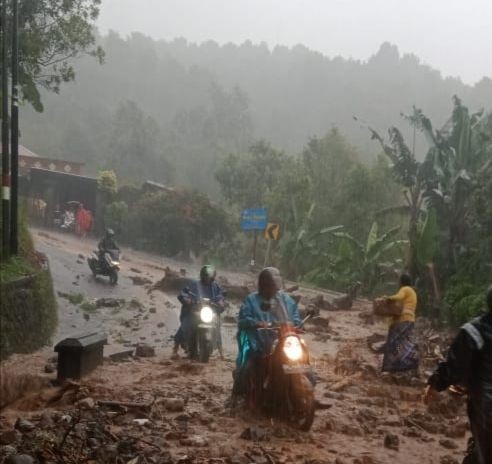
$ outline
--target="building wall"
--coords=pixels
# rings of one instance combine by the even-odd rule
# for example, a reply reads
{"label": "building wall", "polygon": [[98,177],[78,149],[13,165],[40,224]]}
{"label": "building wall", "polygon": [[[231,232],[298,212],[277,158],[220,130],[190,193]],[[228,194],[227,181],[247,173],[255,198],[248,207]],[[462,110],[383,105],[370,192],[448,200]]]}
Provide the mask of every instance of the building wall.
{"label": "building wall", "polygon": [[71,174],[81,175],[84,164],[75,162],[54,159],[41,157],[36,157],[21,155],[19,155],[19,171],[20,175],[28,175],[30,168],[37,168],[44,169]]}

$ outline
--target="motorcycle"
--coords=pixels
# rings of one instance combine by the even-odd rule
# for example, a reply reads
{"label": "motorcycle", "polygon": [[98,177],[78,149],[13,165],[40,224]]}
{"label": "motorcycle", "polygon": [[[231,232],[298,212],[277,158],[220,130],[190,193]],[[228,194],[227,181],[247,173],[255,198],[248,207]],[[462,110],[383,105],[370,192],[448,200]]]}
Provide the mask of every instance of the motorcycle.
{"label": "motorcycle", "polygon": [[300,336],[302,325],[313,316],[309,315],[296,327],[289,324],[283,324],[278,326],[259,329],[257,330],[274,331],[277,336],[268,354],[261,359],[256,367],[256,374],[249,379],[248,402],[255,408],[259,407],[274,415],[278,415],[284,420],[291,423],[302,431],[309,431],[314,421],[315,411],[314,384],[312,380],[314,374],[310,365],[309,351],[304,341]]}
{"label": "motorcycle", "polygon": [[220,335],[220,313],[222,308],[214,304],[208,299],[203,298],[193,308],[189,338],[187,342],[187,348],[189,357],[203,363],[207,363],[212,353],[217,346]]}
{"label": "motorcycle", "polygon": [[98,275],[109,276],[110,282],[112,285],[116,285],[118,281],[118,275],[120,268],[120,250],[106,250],[103,252],[94,251],[92,255],[87,259],[89,267],[95,277]]}
{"label": "motorcycle", "polygon": [[61,223],[59,227],[60,227],[60,229],[66,232],[71,232],[75,230],[75,216],[72,211],[68,211],[63,214],[63,218]]}

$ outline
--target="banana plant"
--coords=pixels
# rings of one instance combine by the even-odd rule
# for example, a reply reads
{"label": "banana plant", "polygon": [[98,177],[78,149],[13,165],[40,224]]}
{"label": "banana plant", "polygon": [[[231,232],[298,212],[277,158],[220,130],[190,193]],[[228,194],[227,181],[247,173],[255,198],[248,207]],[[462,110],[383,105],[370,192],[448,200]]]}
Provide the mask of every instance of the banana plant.
{"label": "banana plant", "polygon": [[[400,226],[395,227],[380,235],[377,222],[373,222],[365,243],[359,241],[346,232],[334,232],[333,236],[337,238],[339,243],[338,250],[338,258],[334,264],[334,268],[347,270],[345,276],[361,282],[365,290],[370,293],[381,280],[388,271],[397,265],[401,266],[401,260],[394,257],[401,255],[401,251],[403,247],[408,244],[408,240],[401,240],[396,238],[400,230]],[[397,250],[400,252],[395,254]]]}
{"label": "banana plant", "polygon": [[282,241],[280,251],[282,258],[282,266],[289,276],[295,278],[301,278],[304,274],[318,265],[323,258],[327,256],[325,251],[326,247],[326,243],[320,243],[323,238],[343,229],[342,225],[333,226],[313,231],[312,228],[313,217],[317,205],[313,202],[307,212],[303,213],[299,213],[296,203],[295,198],[291,197],[294,222],[294,227],[292,232],[287,232]]}
{"label": "banana plant", "polygon": [[467,232],[470,228],[469,214],[470,210],[469,205],[474,190],[477,173],[492,157],[492,139],[485,129],[485,125],[488,120],[481,111],[471,114],[456,95],[453,99],[454,106],[452,116],[440,130],[434,130],[431,121],[419,110],[414,108],[414,114],[411,120],[416,126],[425,135],[430,147],[426,157],[426,166],[430,167],[426,181],[426,188],[424,196],[426,203],[436,211],[438,221],[445,233],[447,263],[448,271],[455,269],[456,257],[465,245]]}

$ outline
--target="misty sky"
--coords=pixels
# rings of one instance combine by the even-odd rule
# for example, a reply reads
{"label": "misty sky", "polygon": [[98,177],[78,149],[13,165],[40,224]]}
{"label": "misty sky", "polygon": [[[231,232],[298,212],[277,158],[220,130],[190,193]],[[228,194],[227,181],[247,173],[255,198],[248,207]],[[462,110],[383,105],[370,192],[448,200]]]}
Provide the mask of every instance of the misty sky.
{"label": "misty sky", "polygon": [[492,78],[492,0],[234,0],[104,0],[99,25],[103,32],[112,29],[125,35],[133,31],[139,31],[156,38],[170,39],[180,37],[199,42],[212,39],[220,43],[231,42],[240,43],[248,39],[257,42],[265,41],[271,46],[276,44],[293,45],[300,43],[330,56],[338,55],[364,60],[377,51],[382,42],[389,41],[396,44],[402,52],[411,52],[446,75],[459,76],[467,83],[474,83],[485,75]]}

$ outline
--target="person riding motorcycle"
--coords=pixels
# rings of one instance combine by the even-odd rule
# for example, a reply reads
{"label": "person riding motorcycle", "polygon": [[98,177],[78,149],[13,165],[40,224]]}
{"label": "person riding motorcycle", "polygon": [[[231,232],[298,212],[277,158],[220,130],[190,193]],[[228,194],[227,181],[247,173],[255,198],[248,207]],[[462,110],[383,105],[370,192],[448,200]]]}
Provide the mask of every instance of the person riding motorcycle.
{"label": "person riding motorcycle", "polygon": [[256,376],[256,371],[259,367],[261,358],[270,352],[276,336],[275,332],[258,330],[275,324],[290,323],[296,326],[302,322],[297,305],[293,299],[283,291],[283,283],[279,270],[272,267],[262,269],[258,279],[258,291],[250,294],[243,303],[239,311],[237,340],[239,349],[236,364],[234,375],[233,397],[246,395],[250,376]]}
{"label": "person riding motorcycle", "polygon": [[115,250],[120,251],[120,249],[116,243],[114,238],[115,234],[111,228],[106,229],[104,237],[102,237],[98,244],[99,256],[101,263],[105,262],[104,261],[104,255],[107,251],[111,250]]}
{"label": "person riding motorcycle", "polygon": [[115,234],[113,230],[109,228],[107,229],[106,229],[104,237],[102,237],[98,244],[98,248],[100,252],[104,252],[110,250],[116,250],[120,251],[120,249],[116,243],[114,238]]}
{"label": "person riding motorcycle", "polygon": [[216,281],[216,271],[214,267],[210,265],[206,265],[201,268],[199,280],[191,282],[190,285],[184,288],[179,295],[178,299],[182,305],[180,315],[180,326],[174,337],[173,359],[178,357],[178,350],[180,346],[186,350],[188,341],[191,335],[192,323],[192,312],[194,308],[200,301],[203,298],[209,299],[211,303],[216,309],[218,317],[217,318],[217,347],[221,358],[223,358],[222,343],[220,327],[220,314],[225,310],[225,302],[223,290]]}

